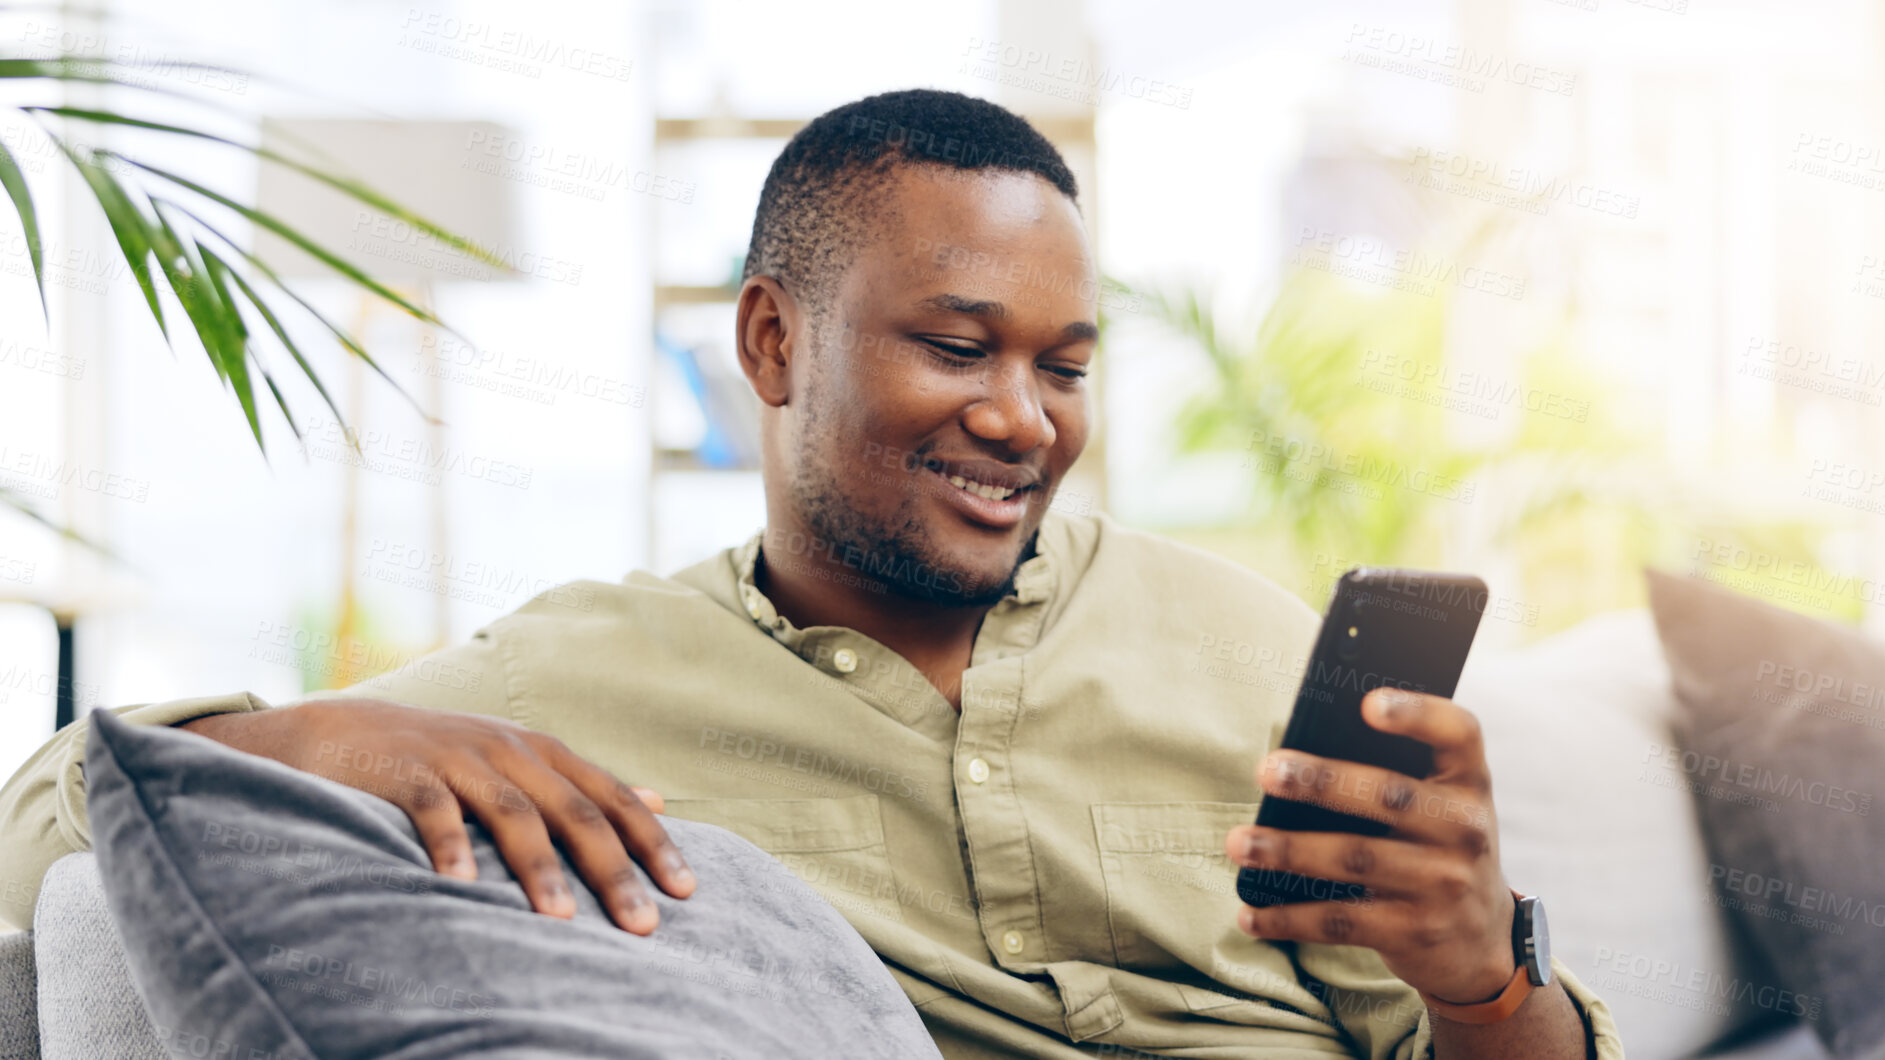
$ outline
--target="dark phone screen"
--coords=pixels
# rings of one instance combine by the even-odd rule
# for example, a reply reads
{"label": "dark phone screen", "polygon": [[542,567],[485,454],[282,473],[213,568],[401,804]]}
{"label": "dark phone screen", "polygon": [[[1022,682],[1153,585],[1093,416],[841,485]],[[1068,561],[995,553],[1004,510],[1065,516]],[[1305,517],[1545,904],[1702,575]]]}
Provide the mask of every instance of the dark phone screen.
{"label": "dark phone screen", "polygon": [[[1485,585],[1475,576],[1411,570],[1358,567],[1339,578],[1304,676],[1282,746],[1324,757],[1380,766],[1423,779],[1433,771],[1432,747],[1422,742],[1373,729],[1361,716],[1362,696],[1380,686],[1394,686],[1451,698],[1454,692],[1488,599]],[[1264,906],[1296,901],[1359,900],[1366,895],[1360,884],[1314,879],[1283,872],[1243,868],[1238,875],[1238,893],[1249,905]],[[1265,796],[1257,816],[1258,825],[1301,831],[1332,831],[1381,836],[1389,829],[1383,821],[1342,813],[1317,804]]]}

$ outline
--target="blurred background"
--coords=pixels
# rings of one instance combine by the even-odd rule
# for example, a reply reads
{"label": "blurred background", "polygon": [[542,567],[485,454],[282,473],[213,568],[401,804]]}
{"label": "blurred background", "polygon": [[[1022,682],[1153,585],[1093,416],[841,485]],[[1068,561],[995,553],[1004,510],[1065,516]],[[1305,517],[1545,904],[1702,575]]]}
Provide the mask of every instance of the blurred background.
{"label": "blurred background", "polygon": [[[1172,535],[1258,568],[1320,609],[1335,575],[1362,562],[1474,570],[1493,586],[1481,650],[1527,643],[1601,612],[1642,605],[1644,565],[1697,574],[1793,609],[1885,629],[1885,224],[1885,22],[1877,5],[1835,0],[1463,0],[1322,4],[1060,0],[927,3],[579,2],[120,0],[0,13],[0,58],[111,57],[137,84],[6,89],[0,131],[38,202],[49,300],[42,312],[20,223],[0,209],[0,486],[48,520],[110,549],[116,562],[0,507],[0,776],[51,733],[59,691],[83,710],[245,689],[276,702],[409,663],[567,580],[674,570],[748,537],[763,522],[751,399],[731,358],[732,297],[765,169],[789,135],[820,111],[880,90],[930,85],[988,97],[1034,120],[1074,164],[1104,275],[1099,432],[1056,504]],[[221,207],[206,210],[324,316],[359,335],[387,378],[351,359],[307,312],[282,319],[359,435],[355,451],[306,380],[279,375],[306,438],[265,406],[266,457],[171,300],[172,356],[98,206],[44,131],[148,159],[241,204],[277,212],[442,316],[459,334],[422,327]],[[191,123],[243,143],[299,143],[493,250],[509,270],[493,270],[227,146],[30,116],[12,105],[61,103]]]}

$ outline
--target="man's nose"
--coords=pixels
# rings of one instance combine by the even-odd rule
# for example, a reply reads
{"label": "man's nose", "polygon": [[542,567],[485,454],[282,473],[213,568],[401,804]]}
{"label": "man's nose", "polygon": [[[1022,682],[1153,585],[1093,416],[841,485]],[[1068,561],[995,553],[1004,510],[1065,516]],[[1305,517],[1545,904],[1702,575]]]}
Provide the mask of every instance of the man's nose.
{"label": "man's nose", "polygon": [[974,436],[1003,444],[1013,453],[1023,453],[1054,445],[1056,431],[1042,404],[1037,381],[1032,378],[1032,366],[1017,369],[993,368],[983,383],[984,392],[964,413],[964,426]]}

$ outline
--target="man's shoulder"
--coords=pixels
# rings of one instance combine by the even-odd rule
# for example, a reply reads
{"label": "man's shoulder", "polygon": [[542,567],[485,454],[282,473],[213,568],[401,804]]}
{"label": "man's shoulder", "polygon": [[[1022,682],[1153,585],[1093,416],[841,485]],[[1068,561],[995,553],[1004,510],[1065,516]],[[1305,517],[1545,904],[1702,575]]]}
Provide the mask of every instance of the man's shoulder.
{"label": "man's shoulder", "polygon": [[553,628],[561,635],[581,632],[585,628],[604,628],[630,623],[647,628],[667,628],[734,618],[722,604],[700,586],[643,571],[634,571],[615,583],[596,579],[574,579],[542,590],[513,611],[488,624],[485,629],[499,633]]}
{"label": "man's shoulder", "polygon": [[1183,607],[1207,607],[1219,602],[1241,611],[1268,612],[1292,620],[1315,621],[1316,613],[1296,595],[1271,578],[1240,563],[1164,535],[1124,525],[1106,514],[1058,516],[1060,533],[1070,553],[1085,560],[1076,564],[1080,581],[1106,592],[1137,593]]}

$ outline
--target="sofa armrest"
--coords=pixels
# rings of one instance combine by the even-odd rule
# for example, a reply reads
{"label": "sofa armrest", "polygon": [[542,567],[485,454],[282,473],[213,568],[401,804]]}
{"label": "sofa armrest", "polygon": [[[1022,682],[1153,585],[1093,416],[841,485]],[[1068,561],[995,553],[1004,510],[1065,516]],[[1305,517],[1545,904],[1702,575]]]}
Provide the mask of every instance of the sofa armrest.
{"label": "sofa armrest", "polygon": [[165,1060],[167,1055],[133,984],[122,945],[108,910],[93,853],[69,854],[55,863],[44,879],[35,909],[33,938],[37,978],[37,1013],[41,1055],[47,1059],[121,1057],[130,1060]]}
{"label": "sofa armrest", "polygon": [[40,1056],[37,1010],[37,994],[33,935],[27,931],[12,931],[0,935],[0,1058],[36,1058]]}

